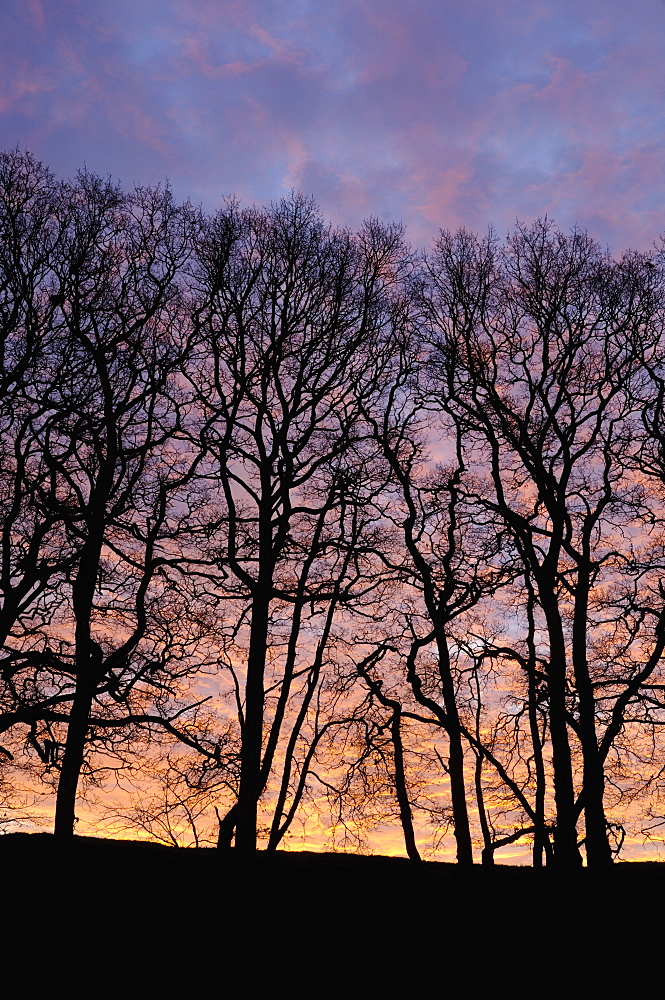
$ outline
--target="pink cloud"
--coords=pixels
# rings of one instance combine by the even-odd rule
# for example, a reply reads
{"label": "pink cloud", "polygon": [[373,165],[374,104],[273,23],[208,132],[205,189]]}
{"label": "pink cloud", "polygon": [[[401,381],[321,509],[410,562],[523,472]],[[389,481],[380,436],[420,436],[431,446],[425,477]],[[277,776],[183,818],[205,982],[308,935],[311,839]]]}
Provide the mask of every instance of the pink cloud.
{"label": "pink cloud", "polygon": [[119,0],[111,6],[99,0],[23,4],[10,0],[3,15],[5,83],[0,99],[3,146],[26,145],[62,173],[72,173],[84,160],[97,171],[149,184],[168,174],[180,196],[190,195],[212,208],[221,194],[235,191],[249,200],[270,201],[292,185],[314,194],[334,220],[355,225],[367,214],[404,219],[417,242],[428,241],[441,226],[464,224],[480,230],[550,210],[563,225],[590,218],[604,241],[641,242],[648,230],[662,227],[657,214],[664,137],[660,68],[665,31],[660,3],[645,0],[639,19],[618,0],[590,0],[582,9],[568,0],[503,0],[489,5],[479,0],[416,0],[408,7],[369,0],[328,5],[280,0]]}

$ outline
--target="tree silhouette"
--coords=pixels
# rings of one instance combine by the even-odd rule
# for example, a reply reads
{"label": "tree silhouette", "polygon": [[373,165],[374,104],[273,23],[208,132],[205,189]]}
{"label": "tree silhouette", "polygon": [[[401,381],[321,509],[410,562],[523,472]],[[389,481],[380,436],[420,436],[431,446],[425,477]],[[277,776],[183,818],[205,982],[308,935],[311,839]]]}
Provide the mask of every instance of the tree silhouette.
{"label": "tree silhouette", "polygon": [[548,219],[517,227],[507,240],[444,231],[430,253],[417,256],[406,247],[401,227],[369,219],[356,234],[327,225],[313,201],[295,193],[266,209],[245,209],[231,199],[213,217],[175,203],[167,187],[124,190],[86,171],[63,183],[26,152],[0,153],[0,726],[3,773],[22,769],[56,791],[56,833],[71,837],[82,777],[100,786],[115,769],[138,778],[140,801],[114,806],[116,818],[177,843],[182,822],[194,843],[219,820],[218,844],[252,856],[263,839],[272,852],[312,809],[360,845],[363,825],[400,822],[407,854],[415,861],[452,826],[459,861],[493,863],[497,850],[530,839],[535,865],[607,867],[621,847],[628,804],[658,821],[660,806],[647,798],[659,784],[665,681],[665,381],[663,343],[663,252],[610,257],[584,232],[561,233]]}
{"label": "tree silhouette", "polygon": [[[22,352],[5,350],[6,414],[2,446],[7,488],[3,524],[4,705],[3,726],[30,725],[30,741],[50,769],[57,764],[56,833],[70,835],[73,829],[75,798],[86,746],[92,739],[109,751],[119,729],[150,715],[157,721],[168,700],[165,682],[185,672],[177,654],[192,640],[182,602],[169,583],[169,571],[177,572],[182,519],[172,508],[187,481],[193,458],[179,445],[178,432],[183,401],[174,380],[187,347],[176,275],[189,252],[187,212],[175,207],[168,190],[139,190],[127,196],[111,183],[86,174],[55,191],[48,174],[37,175],[30,200],[13,195],[22,169],[24,187],[36,172],[31,159],[14,155],[5,179],[6,228],[40,235],[48,244],[30,278],[22,278],[22,294],[31,299],[13,308],[16,319],[10,346],[23,343]],[[63,750],[50,737],[42,742],[35,737],[36,722],[66,726]]]}
{"label": "tree silhouette", "polygon": [[[271,846],[284,834],[282,818],[297,738],[301,736],[310,708],[319,719],[322,675],[336,611],[369,586],[363,577],[359,519],[364,465],[361,412],[351,385],[362,382],[382,320],[383,272],[401,251],[398,231],[367,231],[364,241],[324,226],[312,202],[295,195],[267,211],[242,210],[233,202],[208,223],[199,247],[199,304],[195,320],[202,334],[203,354],[195,378],[202,419],[201,436],[211,479],[220,487],[211,551],[221,571],[218,582],[221,605],[233,602],[232,647],[226,668],[233,674],[242,744],[239,798],[224,826],[224,840],[235,825],[237,847],[246,853],[256,850],[257,804],[270,778],[288,710],[297,705],[282,764],[281,784],[272,826]],[[319,740],[320,722],[315,720],[309,746]],[[296,799],[303,794],[302,782],[296,783]]]}
{"label": "tree silhouette", "polygon": [[[632,254],[616,265],[585,233],[562,234],[546,221],[518,228],[501,253],[491,236],[482,242],[465,233],[442,237],[429,264],[431,337],[445,407],[463,426],[467,456],[480,455],[493,495],[477,495],[478,506],[502,516],[534,587],[549,646],[544,661],[556,805],[555,860],[567,865],[579,862],[576,826],[579,809],[584,809],[586,854],[590,865],[603,865],[612,861],[604,808],[604,765],[611,728],[605,729],[598,713],[606,714],[605,663],[594,661],[589,639],[604,614],[596,614],[601,588],[615,560],[622,527],[630,524],[636,515],[634,483],[623,474],[622,452],[631,448],[639,402],[633,388],[659,336],[653,321],[660,304],[652,273],[644,259]],[[579,796],[575,791],[571,730],[582,752],[583,771]]]}

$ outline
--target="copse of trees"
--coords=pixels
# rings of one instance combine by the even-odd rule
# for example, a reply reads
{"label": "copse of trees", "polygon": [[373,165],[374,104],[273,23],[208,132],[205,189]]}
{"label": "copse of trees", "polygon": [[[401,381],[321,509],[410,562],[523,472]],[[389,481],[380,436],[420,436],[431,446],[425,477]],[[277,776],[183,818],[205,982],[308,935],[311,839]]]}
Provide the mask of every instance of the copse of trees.
{"label": "copse of trees", "polygon": [[[590,864],[610,861],[604,806],[604,764],[616,725],[624,728],[625,686],[656,667],[660,659],[659,625],[649,622],[642,642],[653,643],[656,656],[617,671],[612,657],[599,659],[597,651],[611,628],[620,651],[633,647],[622,627],[628,610],[618,597],[626,592],[617,576],[630,560],[629,537],[649,524],[650,500],[626,464],[640,437],[636,423],[650,392],[648,374],[660,351],[661,288],[650,262],[633,255],[610,261],[587,235],[576,231],[567,237],[542,222],[529,229],[520,226],[500,252],[491,239],[471,240],[465,235],[442,237],[429,263],[425,306],[431,319],[433,365],[443,384],[442,404],[464,433],[469,464],[477,464],[490,491],[474,498],[474,503],[498,516],[509,529],[524,574],[535,594],[546,649],[542,666],[546,691],[556,818],[553,848],[572,864],[579,858],[576,829],[579,812],[584,810],[586,854]],[[571,736],[582,756],[582,787],[575,789]],[[615,724],[605,721],[617,710]]]}
{"label": "copse of trees", "polygon": [[548,219],[518,227],[506,240],[444,231],[429,253],[413,253],[399,227],[369,220],[357,234],[327,225],[312,200],[295,194],[264,210],[228,202],[213,217],[175,201],[166,187],[128,191],[88,173],[63,183],[25,152],[0,155],[0,543],[0,719],[2,768],[54,786],[56,834],[72,836],[77,798],[116,775],[154,775],[136,824],[175,841],[179,809],[198,841],[201,815],[218,815],[218,846],[252,854],[260,843],[276,850],[298,818],[310,816],[359,838],[364,824],[399,822],[409,858],[420,860],[427,837],[452,830],[460,863],[492,863],[497,849],[520,840],[531,843],[534,864],[607,866],[619,851],[630,806],[633,836],[659,815],[665,648],[665,369],[663,252],[610,256],[585,232],[562,233]]}

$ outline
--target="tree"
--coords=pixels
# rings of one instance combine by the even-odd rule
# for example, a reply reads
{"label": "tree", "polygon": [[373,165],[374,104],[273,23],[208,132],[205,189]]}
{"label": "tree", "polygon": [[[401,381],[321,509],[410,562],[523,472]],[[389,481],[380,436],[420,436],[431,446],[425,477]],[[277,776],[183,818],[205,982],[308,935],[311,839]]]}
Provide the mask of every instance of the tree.
{"label": "tree", "polygon": [[[420,340],[408,329],[414,325],[412,317],[406,328],[403,322],[394,332],[392,371],[383,370],[380,382],[383,390],[365,410],[375,443],[387,469],[388,488],[383,516],[401,538],[392,553],[383,546],[382,557],[400,581],[401,635],[392,637],[402,651],[410,708],[378,691],[375,683],[370,683],[376,695],[393,711],[393,719],[412,718],[445,732],[448,743],[446,769],[450,783],[453,823],[458,862],[469,864],[473,861],[472,838],[468,812],[465,776],[465,728],[460,711],[461,674],[456,667],[454,624],[510,578],[509,561],[498,559],[506,534],[465,502],[464,468],[460,425],[435,423],[435,408],[427,404],[427,374],[422,370]],[[447,464],[435,467],[427,453],[429,436],[451,454]],[[412,839],[405,808],[401,809],[407,841]],[[393,666],[393,677],[384,676],[385,682],[394,684],[401,671]],[[434,647],[436,666],[431,668],[428,651]]]}
{"label": "tree", "polygon": [[[400,230],[369,223],[359,237],[324,226],[312,201],[295,195],[266,210],[241,210],[233,201],[207,224],[199,249],[197,327],[202,333],[200,362],[193,377],[201,411],[201,437],[210,481],[219,489],[217,509],[208,529],[211,556],[219,568],[217,587],[221,606],[234,607],[226,667],[232,676],[242,743],[239,797],[225,824],[225,841],[235,825],[237,848],[250,854],[256,848],[258,803],[271,777],[284,727],[286,742],[271,840],[274,847],[283,832],[282,816],[298,739],[312,726],[303,764],[305,777],[312,752],[334,719],[324,711],[322,683],[337,612],[375,585],[363,570],[363,540],[371,481],[362,445],[365,430],[354,384],[361,384],[385,317],[385,293],[404,254]],[[335,697],[329,697],[328,712],[335,712]],[[294,791],[297,800],[304,788],[299,780]],[[288,732],[287,712],[295,713]]]}
{"label": "tree", "polygon": [[[183,651],[196,640],[195,628],[188,624],[185,595],[172,584],[183,562],[177,549],[188,510],[197,500],[186,487],[195,459],[177,436],[186,402],[176,380],[189,344],[177,274],[190,252],[192,212],[175,206],[168,189],[140,189],[127,196],[108,181],[86,174],[54,192],[51,178],[28,158],[14,157],[3,182],[7,229],[30,235],[16,237],[8,270],[15,285],[22,271],[23,306],[14,305],[11,346],[22,343],[22,351],[5,351],[5,378],[12,391],[3,436],[7,489],[4,506],[3,594],[5,707],[2,726],[30,725],[32,745],[45,757],[33,727],[39,722],[67,726],[62,757],[49,732],[47,762],[59,770],[55,832],[72,834],[76,793],[87,743],[94,739],[110,749],[113,733],[142,720],[158,725],[178,678],[192,668],[183,663]],[[15,196],[16,177],[23,169],[23,187],[36,176],[29,198]],[[41,248],[38,267],[32,264],[32,243]]]}
{"label": "tree", "polygon": [[[590,866],[612,861],[603,802],[605,746],[613,727],[604,728],[606,664],[593,658],[592,636],[602,628],[601,590],[615,571],[628,526],[641,515],[634,484],[624,473],[623,451],[631,446],[637,405],[634,386],[659,335],[654,319],[660,306],[660,290],[644,257],[632,254],[615,263],[584,233],[561,234],[547,220],[517,229],[501,253],[491,235],[483,241],[464,233],[442,236],[428,265],[429,288],[425,298],[433,367],[439,376],[441,404],[464,428],[465,460],[491,485],[492,497],[477,493],[477,506],[502,517],[534,587],[548,645],[543,653],[556,806],[555,861],[564,864],[580,863],[575,823],[580,809],[584,809],[586,854]],[[583,763],[581,786],[576,795],[571,732],[580,747]],[[614,703],[621,717],[622,696]]]}
{"label": "tree", "polygon": [[[58,588],[77,550],[63,535],[62,518],[56,508],[53,484],[34,430],[34,424],[46,411],[42,400],[32,407],[25,396],[38,371],[43,370],[53,339],[43,327],[44,316],[52,316],[54,308],[47,291],[53,258],[63,240],[62,189],[50,172],[29,155],[14,151],[0,154],[0,314],[2,319],[0,353],[0,466],[1,556],[0,579],[0,647],[2,651],[3,714],[0,718],[0,732],[10,727],[20,707],[26,720],[39,702],[37,692],[42,686],[35,676],[42,669],[43,633],[50,616],[62,599]],[[13,640],[16,628],[27,637],[17,648]],[[50,705],[58,704],[62,692],[52,691]],[[51,496],[50,512],[43,511],[42,499]],[[29,681],[21,672],[28,665]]]}

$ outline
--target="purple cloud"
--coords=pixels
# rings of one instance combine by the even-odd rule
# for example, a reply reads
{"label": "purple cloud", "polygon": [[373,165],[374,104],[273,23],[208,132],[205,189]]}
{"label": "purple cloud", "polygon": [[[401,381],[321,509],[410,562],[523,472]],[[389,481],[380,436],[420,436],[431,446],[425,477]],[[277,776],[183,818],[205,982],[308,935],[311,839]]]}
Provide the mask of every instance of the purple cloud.
{"label": "purple cloud", "polygon": [[546,212],[564,226],[580,223],[617,250],[628,244],[647,248],[665,227],[661,193],[665,151],[661,87],[665,8],[659,0],[646,0],[630,8],[616,0],[590,0],[582,6],[566,0],[499,0],[491,4],[477,0],[418,0],[407,6],[394,0],[365,0],[324,5],[303,0],[188,0],[184,2],[73,0],[9,0],[0,15],[5,73],[0,93],[1,146],[25,145],[60,174],[70,175],[83,165],[132,185],[169,177],[177,194],[214,208],[226,193],[265,203],[294,186],[314,195],[333,221],[356,226],[366,214],[404,219],[413,242],[427,243],[440,227],[509,228],[516,217],[527,219]]}

